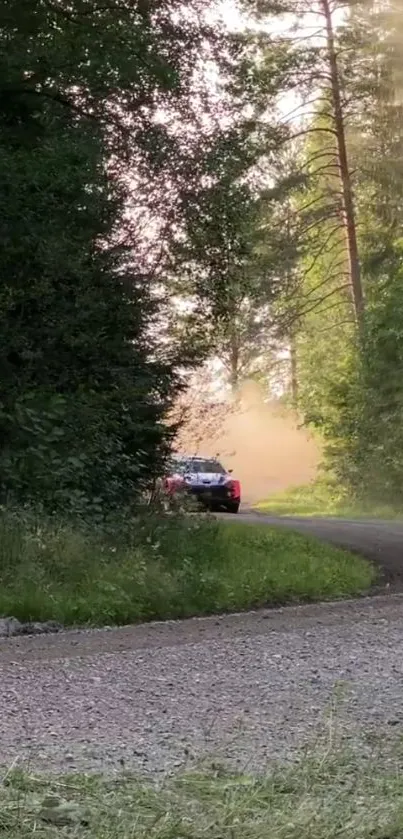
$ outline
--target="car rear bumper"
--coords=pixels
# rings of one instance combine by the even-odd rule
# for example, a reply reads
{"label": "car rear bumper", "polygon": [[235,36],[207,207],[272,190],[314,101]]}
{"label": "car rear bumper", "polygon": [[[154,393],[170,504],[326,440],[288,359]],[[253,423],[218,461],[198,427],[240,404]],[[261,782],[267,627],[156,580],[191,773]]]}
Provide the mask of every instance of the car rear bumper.
{"label": "car rear bumper", "polygon": [[208,505],[211,504],[219,504],[223,505],[240,501],[240,497],[235,497],[231,488],[224,486],[193,486],[188,488],[188,492],[199,501]]}

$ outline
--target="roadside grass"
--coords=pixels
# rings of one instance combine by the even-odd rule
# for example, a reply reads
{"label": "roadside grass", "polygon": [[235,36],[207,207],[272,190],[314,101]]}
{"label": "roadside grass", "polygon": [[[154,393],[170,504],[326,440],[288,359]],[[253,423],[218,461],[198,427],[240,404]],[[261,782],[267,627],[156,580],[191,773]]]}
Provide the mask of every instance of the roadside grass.
{"label": "roadside grass", "polygon": [[255,505],[256,509],[268,514],[276,516],[325,517],[334,517],[350,519],[359,519],[363,518],[392,520],[403,519],[403,510],[388,504],[365,502],[347,498],[344,494],[325,482],[318,480],[310,484],[292,487],[280,493],[276,493]]}
{"label": "roadside grass", "polygon": [[376,570],[365,560],[302,535],[261,526],[218,521],[208,516],[138,516],[119,529],[109,530],[77,526],[4,510],[0,514],[0,615],[13,616],[22,621],[58,621],[65,625],[97,625],[126,624],[155,619],[172,619],[230,611],[236,611],[290,602],[342,598],[367,591],[375,580]]}
{"label": "roadside grass", "polygon": [[326,751],[316,750],[287,766],[274,766],[264,775],[232,775],[219,767],[182,772],[154,781],[137,779],[124,774],[109,780],[93,776],[61,776],[51,779],[10,771],[0,785],[0,832],[4,839],[62,839],[67,836],[91,839],[337,839],[397,839],[403,835],[403,780],[401,748],[383,763],[376,757],[361,757],[349,751],[330,748]]}

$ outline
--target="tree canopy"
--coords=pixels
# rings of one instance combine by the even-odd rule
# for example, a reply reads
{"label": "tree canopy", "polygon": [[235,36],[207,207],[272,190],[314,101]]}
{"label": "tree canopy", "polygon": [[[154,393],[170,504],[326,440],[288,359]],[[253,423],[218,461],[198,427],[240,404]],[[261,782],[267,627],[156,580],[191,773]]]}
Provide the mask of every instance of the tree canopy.
{"label": "tree canopy", "polygon": [[240,3],[244,26],[232,32],[210,0],[137,0],[5,0],[0,10],[0,372],[0,498],[88,512],[120,507],[136,498],[159,473],[176,431],[167,420],[189,371],[218,356],[234,391],[245,377],[257,378],[269,389],[275,367],[289,358],[290,372],[284,379],[299,412],[326,440],[326,463],[351,492],[401,495],[401,386],[402,124],[402,42],[399,6],[367,0]]}

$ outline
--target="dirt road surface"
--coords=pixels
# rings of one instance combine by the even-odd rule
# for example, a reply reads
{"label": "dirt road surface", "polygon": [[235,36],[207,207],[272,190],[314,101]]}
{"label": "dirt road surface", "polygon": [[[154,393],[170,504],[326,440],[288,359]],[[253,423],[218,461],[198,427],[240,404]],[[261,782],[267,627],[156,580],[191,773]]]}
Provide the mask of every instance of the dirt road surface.
{"label": "dirt road surface", "polygon": [[403,676],[403,596],[391,595],[335,604],[303,606],[244,615],[107,630],[63,633],[59,635],[18,638],[0,642],[0,763],[9,767],[18,763],[36,771],[118,771],[124,766],[138,772],[164,772],[206,756],[238,768],[264,769],[273,758],[287,759],[322,732],[328,737],[329,727],[362,751],[374,737],[384,737],[403,726],[402,690]]}
{"label": "dirt road surface", "polygon": [[[41,771],[78,770],[117,771],[124,766],[139,772],[165,772],[208,755],[236,767],[262,769],[274,758],[286,758],[327,730],[330,709],[332,727],[362,750],[373,737],[384,737],[403,726],[402,690],[403,678],[403,594],[390,594],[348,602],[295,607],[249,614],[106,630],[62,633],[56,636],[23,637],[0,641],[0,764],[9,766],[16,762]],[[382,565],[385,577],[397,589],[402,580],[403,523],[294,519],[275,519],[251,512],[232,519],[273,524],[298,530],[359,552]]]}

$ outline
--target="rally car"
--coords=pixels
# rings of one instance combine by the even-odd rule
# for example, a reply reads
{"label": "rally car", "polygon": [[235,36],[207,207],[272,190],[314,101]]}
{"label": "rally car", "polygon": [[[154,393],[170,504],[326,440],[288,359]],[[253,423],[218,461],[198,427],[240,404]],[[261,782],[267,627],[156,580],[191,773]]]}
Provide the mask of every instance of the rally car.
{"label": "rally car", "polygon": [[232,470],[227,471],[217,459],[192,456],[177,456],[173,457],[168,472],[164,480],[165,491],[172,495],[184,490],[192,495],[205,506],[214,511],[223,510],[230,513],[237,513],[240,507],[241,495],[241,489],[240,482],[232,477]]}

